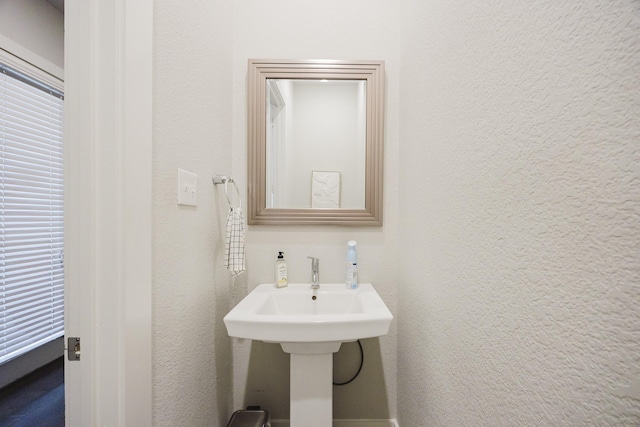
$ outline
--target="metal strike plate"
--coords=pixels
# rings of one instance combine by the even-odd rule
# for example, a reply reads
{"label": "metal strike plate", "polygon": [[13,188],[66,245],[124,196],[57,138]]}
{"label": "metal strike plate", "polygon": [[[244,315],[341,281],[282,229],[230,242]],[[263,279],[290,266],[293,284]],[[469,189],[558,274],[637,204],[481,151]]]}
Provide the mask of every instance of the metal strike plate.
{"label": "metal strike plate", "polygon": [[80,337],[67,337],[67,345],[68,361],[79,361],[81,353],[80,342]]}

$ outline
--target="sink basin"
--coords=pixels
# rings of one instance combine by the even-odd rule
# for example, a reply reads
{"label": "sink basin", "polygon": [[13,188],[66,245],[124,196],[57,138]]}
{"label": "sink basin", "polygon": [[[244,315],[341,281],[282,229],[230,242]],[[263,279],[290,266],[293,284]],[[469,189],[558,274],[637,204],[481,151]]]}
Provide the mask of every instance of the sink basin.
{"label": "sink basin", "polygon": [[348,342],[363,338],[377,337],[387,334],[393,316],[371,284],[360,284],[356,290],[347,289],[344,284],[321,284],[319,290],[312,290],[308,284],[291,284],[284,288],[277,288],[272,284],[260,284],[252,291],[225,316],[224,320],[229,336],[233,337],[279,343],[313,343]]}

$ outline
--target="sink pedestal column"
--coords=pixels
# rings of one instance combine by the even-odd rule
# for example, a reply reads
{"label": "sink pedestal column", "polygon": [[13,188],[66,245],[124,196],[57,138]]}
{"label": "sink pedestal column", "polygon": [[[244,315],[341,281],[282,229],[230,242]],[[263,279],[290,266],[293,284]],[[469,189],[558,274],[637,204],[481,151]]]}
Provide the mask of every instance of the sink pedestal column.
{"label": "sink pedestal column", "polygon": [[290,377],[290,427],[332,427],[332,396],[333,354],[290,354],[290,361],[291,372]]}
{"label": "sink pedestal column", "polygon": [[284,352],[290,353],[290,427],[331,427],[333,414],[332,408],[333,366],[333,353],[338,351],[341,343],[281,343]]}

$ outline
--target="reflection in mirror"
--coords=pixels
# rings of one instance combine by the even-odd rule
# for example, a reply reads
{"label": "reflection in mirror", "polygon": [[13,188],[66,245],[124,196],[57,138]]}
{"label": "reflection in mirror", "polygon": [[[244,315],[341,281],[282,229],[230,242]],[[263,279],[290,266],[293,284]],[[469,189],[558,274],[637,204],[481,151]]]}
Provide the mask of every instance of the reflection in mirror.
{"label": "reflection in mirror", "polygon": [[267,122],[266,145],[266,192],[267,208],[332,208],[365,209],[366,103],[366,80],[290,79],[267,79],[266,118]]}
{"label": "reflection in mirror", "polygon": [[382,225],[384,89],[384,61],[294,60],[249,59],[248,76],[248,224],[253,225],[322,224],[376,226]]}

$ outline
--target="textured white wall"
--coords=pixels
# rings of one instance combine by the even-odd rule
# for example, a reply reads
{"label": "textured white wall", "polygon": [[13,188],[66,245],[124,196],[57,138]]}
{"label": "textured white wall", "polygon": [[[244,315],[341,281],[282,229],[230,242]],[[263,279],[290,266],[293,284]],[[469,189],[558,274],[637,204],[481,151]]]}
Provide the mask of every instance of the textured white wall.
{"label": "textured white wall", "polygon": [[[188,426],[225,425],[232,410],[232,360],[231,344],[221,319],[230,309],[230,278],[223,268],[222,258],[226,202],[220,197],[221,193],[210,183],[213,172],[230,174],[232,105],[231,78],[231,12],[230,1],[189,1],[189,6],[173,1],[155,1],[154,22],[155,31],[154,68],[154,131],[153,178],[154,182],[153,259],[153,424],[159,426]],[[176,200],[178,167],[198,174],[198,207],[177,206]]]}
{"label": "textured white wall", "polygon": [[640,4],[636,1],[450,2],[403,1],[400,67],[401,248],[398,321],[398,415],[401,426],[640,425],[640,257]]}
{"label": "textured white wall", "polygon": [[[274,280],[274,265],[278,250],[285,251],[289,269],[289,279],[293,282],[308,282],[310,278],[310,262],[306,256],[320,257],[320,276],[322,282],[343,282],[347,240],[358,240],[361,280],[374,284],[394,314],[396,309],[398,214],[397,178],[398,174],[398,122],[397,5],[386,1],[357,0],[353,1],[330,0],[319,3],[311,0],[289,1],[234,0],[233,27],[233,175],[237,177],[242,189],[246,188],[246,103],[247,58],[318,58],[341,59],[382,59],[386,61],[387,88],[385,174],[384,227],[369,228],[250,226],[247,235],[247,274],[237,279],[232,287],[235,303],[257,284]],[[394,322],[390,335],[378,339],[364,340],[365,365],[358,379],[350,385],[334,388],[334,417],[339,418],[394,418],[396,411],[396,342]],[[234,373],[235,407],[240,408],[247,404],[259,404],[269,409],[275,418],[289,418],[289,357],[275,344],[234,340]],[[359,360],[357,344],[346,344],[335,359],[337,375],[344,379],[357,369]]]}

